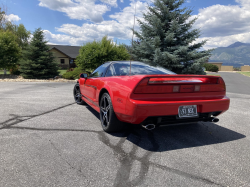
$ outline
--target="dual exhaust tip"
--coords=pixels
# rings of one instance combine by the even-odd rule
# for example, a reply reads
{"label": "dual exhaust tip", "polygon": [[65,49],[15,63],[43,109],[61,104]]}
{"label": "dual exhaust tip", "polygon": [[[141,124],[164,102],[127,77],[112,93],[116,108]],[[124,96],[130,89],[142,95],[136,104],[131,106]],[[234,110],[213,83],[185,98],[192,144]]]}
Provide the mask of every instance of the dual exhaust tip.
{"label": "dual exhaust tip", "polygon": [[[147,130],[149,130],[150,131],[155,129],[156,127],[156,125],[154,124],[147,124],[143,125],[140,125]],[[219,120],[220,119],[216,118],[211,117],[210,119],[209,117],[209,121],[215,123],[219,122]]]}

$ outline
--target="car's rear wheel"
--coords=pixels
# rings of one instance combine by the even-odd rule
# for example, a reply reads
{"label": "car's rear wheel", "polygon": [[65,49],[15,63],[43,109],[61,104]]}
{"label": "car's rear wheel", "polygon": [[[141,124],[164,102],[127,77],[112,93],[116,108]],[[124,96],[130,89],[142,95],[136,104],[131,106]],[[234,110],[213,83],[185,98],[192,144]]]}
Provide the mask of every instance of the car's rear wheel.
{"label": "car's rear wheel", "polygon": [[126,125],[127,127],[126,123],[120,121],[116,116],[115,111],[114,113],[112,102],[110,97],[108,93],[104,93],[101,98],[100,105],[100,119],[103,130],[107,132],[117,132],[125,129]]}
{"label": "car's rear wheel", "polygon": [[80,105],[86,104],[85,103],[82,99],[82,95],[81,95],[79,83],[77,83],[74,87],[73,91],[73,95],[76,103]]}

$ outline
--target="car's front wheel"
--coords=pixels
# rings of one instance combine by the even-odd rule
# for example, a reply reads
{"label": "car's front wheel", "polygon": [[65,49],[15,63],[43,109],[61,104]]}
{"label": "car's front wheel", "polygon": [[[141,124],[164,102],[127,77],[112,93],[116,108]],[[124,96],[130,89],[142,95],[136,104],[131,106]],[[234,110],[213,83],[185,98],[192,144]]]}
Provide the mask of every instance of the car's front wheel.
{"label": "car's front wheel", "polygon": [[126,125],[126,123],[120,121],[116,116],[115,111],[114,113],[112,102],[110,97],[108,93],[104,93],[101,98],[100,105],[100,119],[103,130],[107,132],[115,132],[120,131],[125,129]]}
{"label": "car's front wheel", "polygon": [[77,83],[74,87],[73,91],[73,95],[76,103],[80,105],[86,104],[85,103],[82,99],[82,95],[81,95],[79,83]]}

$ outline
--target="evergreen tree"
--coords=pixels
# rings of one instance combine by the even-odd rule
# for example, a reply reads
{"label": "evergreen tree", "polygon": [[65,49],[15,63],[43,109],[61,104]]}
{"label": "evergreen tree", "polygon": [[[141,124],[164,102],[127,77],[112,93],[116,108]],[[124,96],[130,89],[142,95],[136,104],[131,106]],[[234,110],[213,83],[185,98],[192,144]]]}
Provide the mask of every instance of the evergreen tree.
{"label": "evergreen tree", "polygon": [[28,78],[35,79],[33,78],[42,79],[53,78],[59,74],[57,65],[54,61],[54,57],[52,53],[53,52],[49,52],[49,47],[46,45],[47,41],[45,41],[43,31],[39,28],[33,33],[33,37],[30,44],[27,48],[27,49],[23,51],[23,58],[20,63],[20,70],[21,74],[24,78]]}
{"label": "evergreen tree", "polygon": [[140,32],[133,31],[138,40],[133,42],[132,46],[129,50],[133,59],[149,63],[153,65],[160,65],[179,74],[205,74],[202,68],[203,63],[207,61],[211,54],[211,50],[203,51],[198,50],[207,42],[193,43],[200,35],[200,29],[191,29],[197,18],[190,19],[192,11],[186,7],[182,8],[181,7],[185,0],[154,0],[154,5],[148,7],[148,12],[143,14],[144,21],[138,20],[140,28]]}

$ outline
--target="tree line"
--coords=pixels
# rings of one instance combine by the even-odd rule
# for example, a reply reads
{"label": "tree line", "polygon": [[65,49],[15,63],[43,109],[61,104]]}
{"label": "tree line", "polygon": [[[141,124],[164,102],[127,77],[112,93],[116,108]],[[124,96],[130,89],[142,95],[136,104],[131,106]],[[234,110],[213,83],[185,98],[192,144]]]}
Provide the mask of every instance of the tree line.
{"label": "tree line", "polygon": [[[200,37],[200,29],[192,29],[197,18],[190,19],[193,11],[189,8],[183,6],[186,0],[154,0],[153,4],[147,6],[147,12],[143,14],[143,21],[138,19],[139,26],[139,30],[132,30],[136,37],[136,41],[131,41],[131,45],[118,45],[106,36],[100,41],[94,41],[83,44],[76,60],[77,72],[71,74],[78,76],[79,71],[91,72],[97,67],[106,61],[125,60],[133,60],[145,62],[151,65],[160,66],[179,74],[205,74],[204,69],[204,63],[208,60],[211,55],[212,50],[201,50],[207,41],[196,42],[196,39]],[[0,69],[7,69],[19,67],[18,70],[24,78],[49,78],[58,75],[58,68],[54,62],[54,58],[48,47],[42,29],[37,29],[34,33],[31,39],[31,33],[25,29],[23,24],[16,25],[5,20],[5,12],[0,10]]]}
{"label": "tree line", "polygon": [[[191,18],[193,12],[190,8],[182,6],[186,0],[154,0],[152,5],[148,5],[146,13],[143,14],[143,20],[137,19],[139,26],[139,30],[135,30],[131,29],[136,37],[136,41],[131,41],[131,45],[117,45],[112,47],[112,40],[107,41],[107,37],[105,37],[99,42],[94,41],[84,44],[80,50],[80,53],[76,61],[77,65],[87,72],[94,69],[97,65],[101,65],[104,60],[132,60],[144,62],[154,66],[160,66],[170,70],[178,74],[198,74],[202,75],[206,74],[204,71],[204,65],[208,60],[211,55],[212,50],[201,50],[207,41],[196,42],[196,39],[200,37],[200,29],[194,29],[193,26],[197,18]],[[116,55],[114,48],[121,48],[118,50],[120,55]],[[127,52],[123,52],[125,47]],[[129,52],[129,57],[125,54]]]}
{"label": "tree line", "polygon": [[4,69],[4,74],[6,74],[6,70],[10,70],[14,74],[21,75],[25,78],[50,78],[58,75],[59,74],[57,65],[54,61],[54,55],[50,52],[42,30],[40,28],[35,30],[32,36],[30,31],[27,30],[23,24],[17,25],[10,21],[6,20],[6,14],[0,6],[0,69]]}

